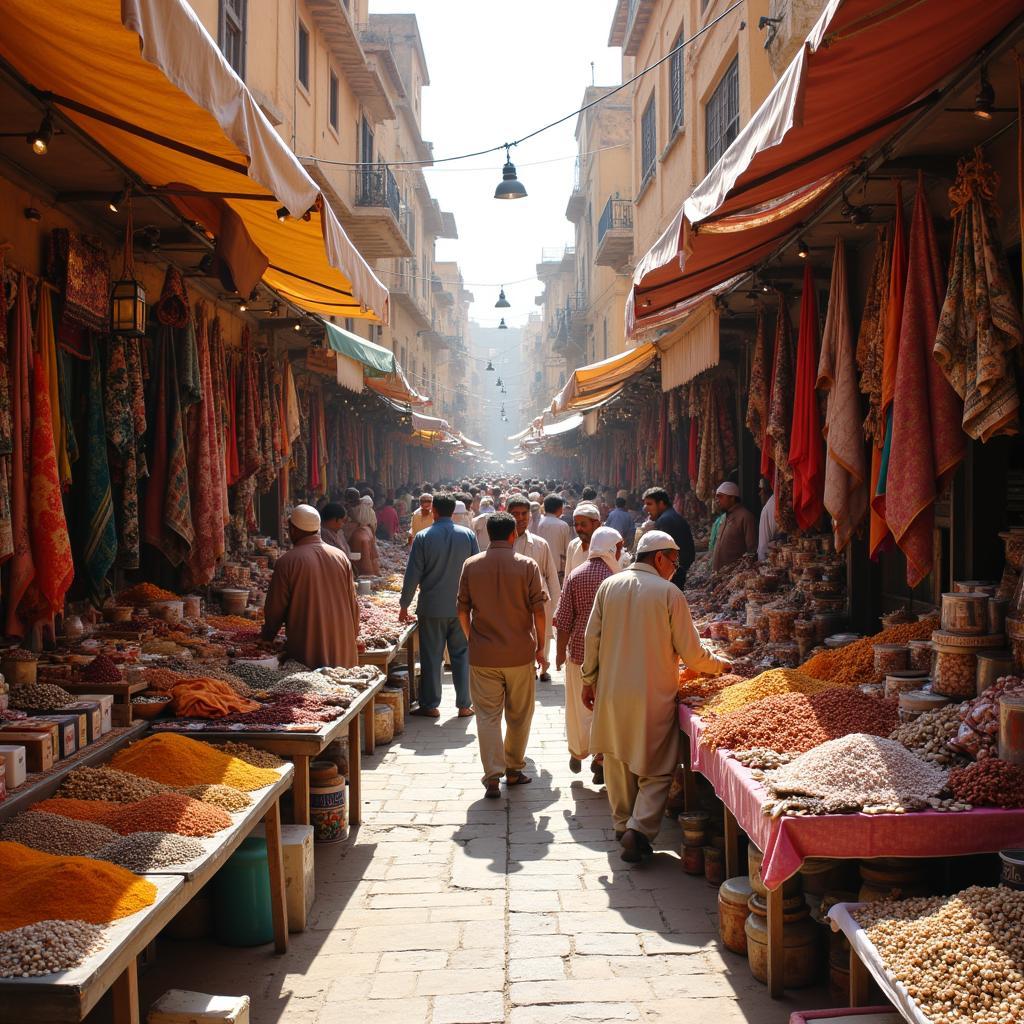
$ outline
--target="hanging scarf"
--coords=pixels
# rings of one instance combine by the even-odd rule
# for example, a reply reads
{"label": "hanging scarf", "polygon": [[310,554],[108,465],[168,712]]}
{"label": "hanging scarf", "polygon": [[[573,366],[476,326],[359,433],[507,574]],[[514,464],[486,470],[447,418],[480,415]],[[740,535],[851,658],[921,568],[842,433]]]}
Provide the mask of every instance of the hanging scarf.
{"label": "hanging scarf", "polygon": [[772,460],[775,466],[774,492],[776,497],[776,519],[781,532],[791,532],[797,527],[792,504],[792,469],[789,464],[790,428],[794,397],[792,328],[785,297],[779,292],[773,360],[771,398],[766,434],[770,441]]}
{"label": "hanging scarf", "polygon": [[6,282],[6,272],[2,253],[0,253],[0,563],[4,563],[12,556],[14,549],[10,490],[11,456],[13,441],[12,406],[9,374],[8,317]]}
{"label": "hanging scarf", "polygon": [[90,362],[87,429],[85,453],[86,524],[82,546],[82,556],[89,599],[98,607],[109,591],[107,576],[118,554],[118,539],[114,516],[110,473],[108,461],[107,430],[104,418],[103,377],[100,355],[98,350]]}
{"label": "hanging scarf", "polygon": [[757,309],[754,347],[752,357],[749,385],[749,395],[745,423],[761,453],[760,471],[762,476],[768,477],[770,468],[768,450],[765,435],[770,403],[770,385],[767,346],[767,319],[764,308],[759,305]]}
{"label": "hanging scarf", "polygon": [[62,412],[63,403],[61,399],[57,354],[52,315],[52,298],[49,288],[41,283],[38,296],[35,335],[37,349],[49,390],[48,398],[52,421],[51,427],[60,486],[65,491],[71,483],[71,461],[68,450],[68,431]]}
{"label": "hanging scarf", "polygon": [[228,490],[228,393],[226,360],[219,318],[213,317],[209,329],[211,372],[215,404],[215,416],[217,447],[217,458],[216,469],[221,496],[220,501],[224,516],[222,526],[226,526],[230,518],[230,504]]}

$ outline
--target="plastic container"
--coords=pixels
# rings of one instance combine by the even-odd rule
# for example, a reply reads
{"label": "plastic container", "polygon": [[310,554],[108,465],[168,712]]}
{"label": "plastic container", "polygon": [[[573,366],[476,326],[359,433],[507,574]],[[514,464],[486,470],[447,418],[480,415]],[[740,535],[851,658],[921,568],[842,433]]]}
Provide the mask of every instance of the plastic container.
{"label": "plastic container", "polygon": [[932,689],[935,693],[961,700],[975,696],[977,685],[977,657],[975,651],[937,646],[935,662],[932,678]]}
{"label": "plastic container", "polygon": [[717,888],[723,883],[725,867],[724,860],[724,852],[715,846],[707,845],[703,847],[704,861],[704,876],[707,883]]}
{"label": "plastic container", "polygon": [[154,603],[150,608],[151,613],[157,618],[169,624],[176,624],[181,623],[184,615],[184,600],[169,600]]}
{"label": "plastic container", "polygon": [[188,595],[183,598],[184,612],[185,617],[191,619],[197,619],[202,617],[202,598],[198,595]]}
{"label": "plastic container", "polygon": [[796,619],[799,613],[795,610],[781,609],[769,609],[764,612],[768,622],[769,639],[773,643],[782,643],[792,640],[794,633],[794,627]]}
{"label": "plastic container", "polygon": [[998,759],[1017,764],[1024,764],[1024,696],[1012,694],[1000,696],[999,703]]}
{"label": "plastic container", "polygon": [[214,932],[217,941],[227,946],[244,947],[261,945],[272,941],[274,936],[272,920],[270,886],[266,839],[248,836],[215,875],[213,884]]}
{"label": "plastic container", "polygon": [[1005,633],[1006,618],[1009,611],[1010,603],[1008,598],[995,596],[988,598],[987,608],[988,612],[988,633],[993,634]]}
{"label": "plastic container", "polygon": [[985,634],[988,630],[988,606],[989,594],[980,592],[943,593],[941,608],[941,628],[945,631],[962,634]]}
{"label": "plastic container", "polygon": [[693,875],[704,875],[704,848],[701,846],[688,846],[684,845],[682,849],[682,866],[685,873]]}
{"label": "plastic container", "polygon": [[375,704],[373,717],[374,727],[374,743],[380,745],[384,745],[392,742],[394,735],[394,719],[392,708],[386,704]]}
{"label": "plastic container", "polygon": [[692,812],[680,815],[679,820],[683,835],[684,844],[688,846],[701,846],[705,844],[709,815],[703,812]]}
{"label": "plastic container", "polygon": [[904,644],[878,644],[873,646],[874,669],[876,676],[885,676],[894,672],[907,670],[909,663],[909,648]]}
{"label": "plastic container", "polygon": [[747,955],[747,942],[745,928],[746,919],[749,913],[748,904],[752,891],[749,880],[746,876],[738,876],[723,882],[719,888],[718,898],[719,932],[722,941],[726,948],[741,955]]}
{"label": "plastic container", "polygon": [[392,709],[393,723],[393,735],[400,735],[404,730],[404,696],[402,688],[397,686],[385,686],[377,693],[376,700],[382,704],[386,704]]}
{"label": "plastic container", "polygon": [[310,821],[314,830],[314,841],[322,843],[334,843],[343,841],[349,837],[349,826],[347,812],[346,778],[337,772],[336,767],[332,762],[318,762],[315,764],[329,764],[334,771],[333,775],[326,775],[314,782],[311,770],[310,801]]}
{"label": "plastic container", "polygon": [[927,674],[931,673],[934,652],[931,640],[912,640],[907,643],[910,653],[910,668]]}
{"label": "plastic container", "polygon": [[229,588],[221,591],[221,602],[225,615],[239,615],[244,612],[248,604],[249,598],[249,589],[242,589]]}

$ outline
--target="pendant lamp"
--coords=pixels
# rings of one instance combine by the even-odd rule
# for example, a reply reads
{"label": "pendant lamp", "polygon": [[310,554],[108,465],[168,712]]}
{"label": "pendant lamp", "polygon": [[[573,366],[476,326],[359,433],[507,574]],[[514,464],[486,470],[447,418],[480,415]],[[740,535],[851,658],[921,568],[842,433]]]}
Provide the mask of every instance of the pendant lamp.
{"label": "pendant lamp", "polygon": [[507,200],[524,198],[528,195],[525,187],[518,181],[515,167],[511,161],[509,153],[510,146],[506,144],[506,161],[503,168],[502,180],[496,188],[494,198]]}
{"label": "pendant lamp", "polygon": [[121,278],[113,283],[111,297],[111,332],[117,335],[128,336],[138,336],[145,333],[146,321],[146,297],[143,285],[136,279],[133,254],[133,217],[131,197],[127,198],[127,209],[123,263]]}
{"label": "pendant lamp", "polygon": [[495,304],[495,308],[510,308],[510,304],[507,300],[503,287],[500,290],[498,299]]}

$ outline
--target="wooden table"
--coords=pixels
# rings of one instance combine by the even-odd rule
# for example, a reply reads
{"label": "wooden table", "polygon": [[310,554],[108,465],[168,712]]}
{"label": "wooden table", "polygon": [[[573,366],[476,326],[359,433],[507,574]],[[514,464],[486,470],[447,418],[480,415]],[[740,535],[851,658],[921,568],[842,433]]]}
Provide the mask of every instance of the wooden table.
{"label": "wooden table", "polygon": [[408,716],[411,703],[418,692],[415,668],[416,660],[416,646],[418,638],[417,624],[413,622],[408,625],[393,646],[386,648],[361,652],[359,656],[359,664],[377,666],[383,671],[386,677],[391,664],[404,649],[406,656],[406,661],[409,677],[409,694],[405,703],[405,711]]}
{"label": "wooden table", "polygon": [[349,762],[349,822],[354,825],[361,823],[361,759],[360,728],[364,733],[366,753],[373,753],[373,715],[374,699],[387,680],[381,679],[360,694],[339,718],[313,731],[255,731],[216,729],[188,730],[169,729],[158,720],[151,722],[154,731],[170,731],[211,742],[236,741],[292,759],[295,769],[292,787],[293,819],[296,824],[309,824],[309,764],[332,742],[348,730]]}
{"label": "wooden table", "polygon": [[143,681],[123,681],[104,683],[94,683],[82,681],[62,681],[59,685],[73,694],[100,694],[113,696],[112,719],[114,725],[129,725],[132,721],[132,708],[131,703],[133,696],[148,689],[150,685]]}

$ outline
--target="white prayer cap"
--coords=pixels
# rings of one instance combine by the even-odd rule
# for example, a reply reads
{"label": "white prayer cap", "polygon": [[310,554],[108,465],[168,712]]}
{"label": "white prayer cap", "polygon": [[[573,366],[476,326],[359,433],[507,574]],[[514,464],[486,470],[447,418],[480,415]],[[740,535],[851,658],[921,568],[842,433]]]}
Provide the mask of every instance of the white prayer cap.
{"label": "white prayer cap", "polygon": [[419,496],[419,500],[421,503],[426,500],[432,503],[433,499],[433,495],[428,492],[424,492]]}
{"label": "white prayer cap", "polygon": [[616,498],[628,498],[629,492],[625,489],[621,489],[616,492]]}
{"label": "white prayer cap", "polygon": [[535,502],[539,501],[541,496],[539,491],[531,491],[528,496],[531,501]]}
{"label": "white prayer cap", "polygon": [[617,546],[624,541],[618,531],[611,527],[603,526],[595,530],[591,536],[587,557],[592,558],[607,554],[614,554]]}
{"label": "white prayer cap", "polygon": [[290,523],[300,530],[311,533],[319,530],[321,525],[321,517],[316,508],[307,504],[300,504],[294,507],[289,517]]}
{"label": "white prayer cap", "polygon": [[486,496],[481,498],[479,506],[482,512],[486,508],[493,510],[494,506],[494,500],[490,496]]}
{"label": "white prayer cap", "polygon": [[637,547],[637,555],[655,552],[661,550],[679,550],[678,545],[668,533],[658,530],[650,530],[641,537]]}
{"label": "white prayer cap", "polygon": [[530,501],[531,511],[539,511],[541,506],[539,502],[535,500]]}
{"label": "white prayer cap", "polygon": [[591,519],[600,520],[601,516],[597,506],[590,502],[582,502],[575,507],[573,514],[574,516],[580,516]]}
{"label": "white prayer cap", "polygon": [[457,500],[455,503],[454,514],[467,514],[467,509],[465,503],[461,500]]}
{"label": "white prayer cap", "polygon": [[737,497],[741,496],[739,487],[736,483],[729,481],[723,481],[718,487],[715,493]]}
{"label": "white prayer cap", "polygon": [[373,497],[365,495],[360,498],[360,503],[372,506],[374,502]]}

